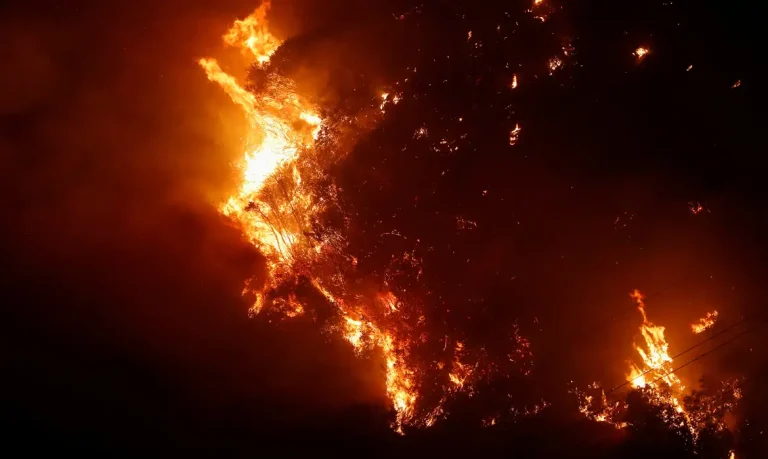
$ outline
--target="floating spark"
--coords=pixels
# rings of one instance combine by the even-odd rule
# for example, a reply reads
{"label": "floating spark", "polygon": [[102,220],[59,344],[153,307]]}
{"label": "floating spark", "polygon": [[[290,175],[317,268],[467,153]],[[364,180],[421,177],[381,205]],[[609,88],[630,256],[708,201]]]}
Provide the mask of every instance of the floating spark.
{"label": "floating spark", "polygon": [[633,53],[637,58],[638,61],[642,60],[644,57],[650,53],[650,49],[643,47],[638,47]]}
{"label": "floating spark", "polygon": [[689,210],[693,215],[697,215],[704,211],[705,209],[701,203],[692,201],[688,203]]}
{"label": "floating spark", "polygon": [[510,130],[509,141],[509,146],[513,146],[517,143],[521,129],[519,125],[519,124],[516,123],[515,127],[511,132]]}
{"label": "floating spark", "polygon": [[563,64],[562,60],[558,57],[554,57],[549,60],[548,65],[550,71],[549,75],[553,75],[555,71],[559,70],[563,65]]}
{"label": "floating spark", "polygon": [[510,84],[510,88],[512,89],[516,89],[518,86],[518,78],[516,74],[514,74],[512,80]]}
{"label": "floating spark", "polygon": [[694,334],[698,334],[704,331],[713,327],[717,319],[718,315],[718,311],[707,312],[705,317],[699,319],[699,322],[691,325],[692,330]]}
{"label": "floating spark", "polygon": [[737,80],[731,87],[732,89],[737,88],[741,86],[741,80]]}

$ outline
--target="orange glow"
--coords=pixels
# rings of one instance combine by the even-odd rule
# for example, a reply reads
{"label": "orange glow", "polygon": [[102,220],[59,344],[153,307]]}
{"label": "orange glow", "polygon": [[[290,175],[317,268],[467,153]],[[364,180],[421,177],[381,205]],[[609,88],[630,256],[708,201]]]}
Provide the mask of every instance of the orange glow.
{"label": "orange glow", "polygon": [[644,57],[650,53],[650,49],[643,47],[638,47],[633,53],[637,58],[638,61],[642,60]]}
{"label": "orange glow", "polygon": [[231,28],[223,37],[226,44],[235,47],[240,47],[244,53],[248,51],[256,58],[257,63],[263,64],[269,60],[272,55],[280,45],[280,41],[275,38],[268,30],[268,24],[265,16],[271,7],[271,0],[264,0],[260,6],[249,16],[242,20],[236,20]]}
{"label": "orange glow", "polygon": [[717,310],[707,313],[705,317],[701,318],[698,323],[695,323],[691,325],[692,330],[694,334],[698,334],[704,331],[713,327],[717,319],[718,314]]}
{"label": "orange glow", "polygon": [[516,74],[514,74],[512,80],[510,84],[510,88],[512,89],[516,89],[518,86],[518,79]]}
{"label": "orange glow", "polygon": [[519,137],[519,134],[521,131],[520,125],[516,123],[515,127],[511,132],[510,130],[509,140],[509,144],[510,146],[514,146],[517,142]]}
{"label": "orange glow", "polygon": [[[413,357],[417,345],[427,341],[426,315],[415,305],[405,302],[384,285],[379,292],[348,292],[344,270],[356,270],[358,259],[342,251],[347,243],[337,231],[314,231],[323,211],[337,205],[334,193],[322,194],[317,183],[337,157],[314,148],[318,141],[333,141],[319,109],[306,94],[301,94],[293,80],[270,70],[270,59],[282,44],[269,32],[267,18],[270,2],[265,2],[245,19],[236,21],[223,38],[228,45],[241,48],[264,73],[265,77],[255,92],[226,72],[214,58],[203,58],[198,61],[210,81],[215,82],[242,109],[250,130],[245,139],[241,158],[236,165],[240,179],[236,189],[219,206],[220,212],[231,219],[267,260],[267,278],[257,285],[253,280],[246,281],[242,294],[254,298],[249,315],[277,312],[288,318],[307,314],[307,300],[296,293],[276,293],[303,282],[310,284],[333,309],[328,329],[348,342],[359,356],[378,355],[383,362],[386,391],[395,415],[394,429],[402,434],[405,426],[429,427],[447,414],[444,407],[450,396],[460,391],[471,391],[478,363],[462,342],[453,341],[451,360],[424,363]],[[432,365],[443,372],[445,378],[438,388],[443,393],[437,402],[423,402],[418,390],[426,372]],[[401,95],[385,92],[380,94],[378,115],[385,112],[388,104],[398,104]],[[407,252],[402,261],[422,274],[421,259]],[[415,138],[427,138],[429,133],[425,125],[414,133]],[[517,337],[526,347],[523,359],[531,356],[527,341]],[[516,139],[520,129],[517,125],[510,135]]]}
{"label": "orange glow", "polygon": [[557,57],[552,57],[548,62],[548,66],[550,71],[549,75],[553,75],[555,71],[559,70],[563,65],[563,63],[561,59]]}
{"label": "orange glow", "polygon": [[697,215],[704,211],[705,210],[702,204],[698,202],[689,202],[689,210],[693,215]]}
{"label": "orange glow", "polygon": [[643,321],[640,330],[645,346],[635,345],[635,349],[641,357],[643,364],[642,366],[631,365],[630,373],[628,379],[634,387],[645,387],[649,385],[654,388],[662,381],[672,388],[679,390],[685,389],[679,379],[672,371],[672,359],[668,353],[668,344],[664,336],[665,327],[657,326],[648,320],[645,309],[644,296],[638,290],[634,290],[630,295],[637,304],[638,310],[642,313]]}

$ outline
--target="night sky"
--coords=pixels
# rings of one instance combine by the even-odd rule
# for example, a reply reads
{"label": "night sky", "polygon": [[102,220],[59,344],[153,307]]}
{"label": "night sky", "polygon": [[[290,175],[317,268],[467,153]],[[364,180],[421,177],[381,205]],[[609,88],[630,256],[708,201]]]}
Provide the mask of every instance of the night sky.
{"label": "night sky", "polygon": [[[737,419],[749,422],[736,441],[738,459],[766,457],[766,369],[762,284],[766,261],[761,56],[757,6],[698,1],[550,2],[544,23],[532,18],[528,3],[283,0],[274,0],[269,27],[286,42],[273,58],[330,116],[355,113],[387,87],[403,96],[373,128],[362,133],[327,175],[339,188],[338,205],[350,219],[344,227],[361,278],[387,283],[405,299],[422,305],[433,324],[492,354],[513,323],[532,344],[534,370],[530,377],[510,383],[518,407],[544,399],[553,404],[549,414],[488,429],[479,426],[480,413],[495,406],[493,383],[474,399],[456,400],[445,423],[401,437],[392,433],[380,361],[356,357],[350,347],[310,317],[288,320],[271,314],[248,318],[248,301],[241,296],[244,279],[265,272],[264,258],[215,207],[238,183],[231,164],[239,158],[244,127],[241,113],[195,63],[200,56],[226,56],[220,37],[234,19],[248,15],[258,4],[243,0],[169,2],[0,2],[0,193],[4,217],[0,241],[5,320],[2,335],[2,413],[7,451],[80,451],[87,454],[239,456],[308,450],[368,456],[499,453],[524,457],[690,457],[656,434],[620,432],[570,414],[567,384],[600,381],[608,388],[622,383],[640,319],[628,295],[635,288],[645,291],[652,321],[666,326],[674,352],[697,343],[688,325],[715,308],[724,327],[746,316],[755,331],[680,372],[694,386],[700,377],[745,376],[745,400]],[[424,273],[389,276],[387,268],[405,252],[418,255]],[[559,55],[564,65],[550,74],[548,59]],[[338,215],[328,214],[324,225],[341,228]],[[651,52],[640,61],[631,53],[641,45]],[[510,146],[509,131],[520,125],[518,142]],[[514,73],[519,87],[508,88]]]}

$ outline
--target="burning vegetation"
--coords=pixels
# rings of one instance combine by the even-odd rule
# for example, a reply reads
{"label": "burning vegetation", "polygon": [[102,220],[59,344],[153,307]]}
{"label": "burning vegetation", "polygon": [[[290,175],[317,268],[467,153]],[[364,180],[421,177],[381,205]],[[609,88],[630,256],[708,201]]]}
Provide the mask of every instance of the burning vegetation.
{"label": "burning vegetation", "polygon": [[[222,38],[227,45],[239,48],[251,63],[249,82],[240,82],[224,70],[214,58],[198,60],[210,80],[218,84],[243,111],[250,130],[238,169],[241,177],[238,188],[220,207],[220,211],[238,225],[249,240],[267,258],[268,276],[248,279],[242,294],[252,299],[251,315],[279,315],[286,318],[308,316],[349,343],[357,356],[380,358],[387,392],[394,414],[393,429],[402,434],[409,428],[427,428],[448,417],[452,400],[476,397],[490,381],[516,381],[532,375],[533,347],[515,322],[508,324],[504,347],[491,349],[466,339],[462,331],[425,306],[428,295],[419,285],[425,275],[423,253],[434,248],[421,246],[419,239],[409,241],[410,247],[386,261],[385,267],[360,269],[361,252],[349,235],[355,232],[354,215],[339,197],[343,190],[332,172],[350,154],[350,145],[382,123],[387,122],[400,106],[418,102],[416,67],[406,67],[405,77],[382,88],[371,88],[352,109],[332,110],[303,91],[282,67],[281,52],[291,52],[269,30],[267,18],[270,6],[267,0],[244,20],[237,20]],[[677,375],[664,327],[649,320],[643,294],[636,290],[631,295],[641,316],[640,342],[633,347],[640,359],[630,364],[625,384],[633,389],[627,398],[613,399],[613,391],[606,393],[598,383],[574,390],[579,400],[579,411],[589,419],[622,429],[634,426],[633,403],[639,400],[656,411],[666,425],[695,443],[705,430],[725,431],[725,415],[734,409],[741,397],[739,378],[724,382],[713,392],[688,391]],[[456,135],[425,122],[413,129],[410,141],[423,143],[432,153],[449,156],[469,146],[465,134]],[[506,418],[537,415],[550,404],[543,399],[534,405],[518,406],[514,390],[501,394],[507,405],[494,407],[483,414],[480,424],[490,428]],[[567,39],[561,54],[539,61],[538,74],[556,76],[574,59],[575,49]],[[511,104],[501,104],[508,122],[506,134],[498,136],[510,147],[518,147],[522,126],[512,118]],[[470,31],[462,38],[471,57],[480,56],[484,35]],[[690,327],[696,335],[715,326],[718,314],[715,310]],[[556,10],[545,2],[536,0],[530,10],[542,23]],[[453,219],[458,232],[476,231],[480,223],[460,216]],[[409,240],[396,227],[378,233],[378,240]],[[512,73],[499,88],[518,89],[518,73]],[[641,62],[651,51],[641,46],[632,53]],[[456,127],[465,122],[464,115],[453,120]],[[697,215],[703,208],[699,205],[690,212]],[[495,34],[507,34],[499,24]],[[488,188],[477,194],[488,198]],[[422,196],[414,195],[415,208]],[[409,15],[396,16],[402,22]]]}
{"label": "burning vegetation", "polygon": [[[735,411],[742,397],[741,378],[733,378],[715,383],[706,390],[688,390],[675,372],[688,364],[677,366],[676,358],[682,356],[687,350],[673,357],[669,353],[669,344],[665,336],[665,327],[656,325],[648,319],[644,295],[636,289],[629,295],[637,306],[643,320],[639,330],[643,343],[633,346],[640,358],[640,363],[631,362],[626,382],[609,391],[611,395],[618,389],[628,385],[632,391],[617,400],[610,401],[605,390],[596,382],[588,386],[588,391],[573,390],[579,401],[579,409],[583,415],[592,420],[611,424],[620,429],[633,427],[638,405],[650,406],[654,416],[692,445],[707,444],[702,439],[728,430],[727,416]],[[714,325],[715,311],[691,327],[696,334]]]}
{"label": "burning vegetation", "polygon": [[[363,118],[373,125],[386,115],[388,106],[398,104],[401,96],[384,93],[377,102],[373,94],[367,107],[352,116],[321,114],[323,110],[297,91],[294,81],[284,75],[271,63],[281,44],[269,31],[267,20],[270,3],[266,1],[246,19],[236,21],[223,38],[228,45],[238,47],[253,60],[252,75],[258,75],[259,85],[245,86],[223,70],[215,59],[205,58],[198,61],[210,80],[217,83],[243,110],[251,130],[240,167],[242,179],[238,190],[219,209],[237,223],[251,242],[267,257],[269,274],[263,282],[254,278],[247,282],[243,294],[254,298],[251,314],[276,312],[290,318],[306,314],[308,305],[322,299],[329,308],[325,318],[328,331],[339,335],[351,344],[358,355],[379,354],[384,361],[386,389],[396,415],[393,427],[401,433],[404,426],[428,427],[447,415],[445,403],[459,393],[472,394],[477,381],[508,371],[489,361],[483,349],[468,350],[462,341],[449,335],[429,333],[429,319],[418,301],[405,301],[389,287],[390,279],[406,271],[419,277],[422,271],[420,257],[413,253],[404,253],[401,260],[393,260],[378,288],[366,287],[372,280],[356,273],[357,259],[348,252],[343,229],[323,225],[323,218],[333,212],[348,221],[337,200],[338,187],[329,181],[328,170],[346,155],[339,146],[340,126]],[[508,360],[524,374],[531,358],[530,343],[513,328],[509,339]],[[422,349],[436,346],[443,349],[435,360],[428,361],[415,355]],[[422,394],[427,374],[439,388],[427,401]],[[510,144],[514,144],[520,129],[517,125],[510,134]],[[421,127],[413,136],[428,137],[427,128]],[[371,128],[358,122],[357,129]],[[399,237],[394,230],[388,236]]]}

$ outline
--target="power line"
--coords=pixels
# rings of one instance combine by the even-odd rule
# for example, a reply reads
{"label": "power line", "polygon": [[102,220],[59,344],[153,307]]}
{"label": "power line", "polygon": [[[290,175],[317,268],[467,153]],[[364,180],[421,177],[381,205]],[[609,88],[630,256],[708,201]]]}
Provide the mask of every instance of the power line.
{"label": "power line", "polygon": [[[741,325],[750,319],[754,317],[754,315],[750,315],[743,318],[737,322],[721,330],[704,340],[694,345],[675,355],[671,359],[673,360],[710,341],[727,332],[728,331]],[[629,384],[653,371],[657,370],[659,368],[650,368],[633,379],[626,381],[605,393],[609,394]]]}
{"label": "power line", "polygon": [[731,342],[755,329],[756,327],[747,329],[718,345],[703,353],[699,355],[693,359],[663,375],[656,379],[651,382],[651,384],[655,383],[664,378],[689,365],[703,357],[730,343]]}
{"label": "power line", "polygon": [[[628,308],[622,312],[599,323],[592,327],[583,328],[579,331],[574,333],[577,337],[582,338],[589,333],[589,336],[598,336],[598,332],[606,329],[613,325],[615,320],[623,318],[636,311],[636,308]],[[643,297],[646,299],[654,298],[669,290],[671,290],[679,286],[683,281],[678,281]]]}

